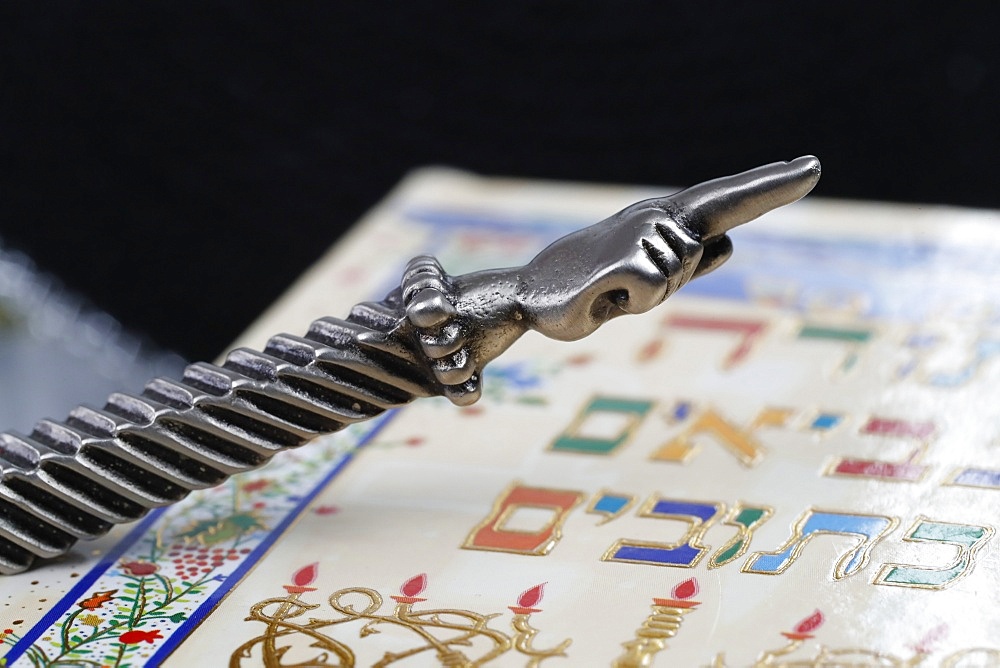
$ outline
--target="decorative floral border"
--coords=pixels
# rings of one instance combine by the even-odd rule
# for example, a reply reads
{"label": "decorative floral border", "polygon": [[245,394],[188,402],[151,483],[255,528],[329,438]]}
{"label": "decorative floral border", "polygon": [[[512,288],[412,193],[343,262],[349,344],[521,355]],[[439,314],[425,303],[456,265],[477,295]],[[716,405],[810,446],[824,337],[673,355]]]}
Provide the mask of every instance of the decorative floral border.
{"label": "decorative floral border", "polygon": [[[311,443],[307,457],[296,452],[285,453],[265,469],[233,477],[222,486],[194,493],[180,504],[151,513],[36,624],[22,636],[7,628],[0,632],[0,643],[11,647],[0,666],[30,665],[39,668],[61,665],[128,667],[158,662],[167,656],[263,556],[320,491],[345,467],[357,450],[370,441],[396,413],[391,412],[373,421],[353,426],[340,433]],[[336,510],[320,507],[313,511],[323,515]]]}

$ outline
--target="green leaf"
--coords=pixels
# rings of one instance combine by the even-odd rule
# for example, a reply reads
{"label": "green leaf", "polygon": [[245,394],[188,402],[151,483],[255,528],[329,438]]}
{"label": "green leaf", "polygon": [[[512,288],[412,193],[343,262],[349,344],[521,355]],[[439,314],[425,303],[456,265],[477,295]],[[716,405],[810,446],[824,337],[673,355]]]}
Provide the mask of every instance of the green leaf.
{"label": "green leaf", "polygon": [[194,522],[184,531],[177,535],[178,538],[189,538],[193,539],[211,532],[220,524],[219,520],[212,519],[210,520],[202,520]]}

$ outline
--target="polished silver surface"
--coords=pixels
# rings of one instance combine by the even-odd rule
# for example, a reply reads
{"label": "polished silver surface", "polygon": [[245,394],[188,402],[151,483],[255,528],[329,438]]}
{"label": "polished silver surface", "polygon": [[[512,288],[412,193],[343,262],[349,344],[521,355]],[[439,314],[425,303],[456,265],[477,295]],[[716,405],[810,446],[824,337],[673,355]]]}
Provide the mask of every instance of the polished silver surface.
{"label": "polished silver surface", "polygon": [[136,520],[152,508],[178,502],[192,490],[218,485],[230,475],[259,467],[279,452],[422,397],[442,394],[461,406],[479,399],[483,367],[530,329],[560,341],[583,338],[612,318],[651,310],[690,280],[720,266],[733,252],[727,231],[806,195],[820,178],[820,164],[814,157],[803,157],[787,163],[776,163],[695,186],[672,196],[639,202],[599,223],[557,240],[524,266],[450,277],[433,257],[422,256],[410,261],[399,286],[382,301],[357,304],[346,319],[324,318],[315,321],[304,336],[276,335],[261,353],[247,348],[232,351],[221,366],[201,362],[188,366],[180,380],[156,379],[147,384],[141,395],[111,394],[102,410],[79,406],[63,421],[41,420],[29,435],[0,433],[0,574],[23,572],[37,557],[52,558],[68,552],[78,539],[101,536],[115,524]]}

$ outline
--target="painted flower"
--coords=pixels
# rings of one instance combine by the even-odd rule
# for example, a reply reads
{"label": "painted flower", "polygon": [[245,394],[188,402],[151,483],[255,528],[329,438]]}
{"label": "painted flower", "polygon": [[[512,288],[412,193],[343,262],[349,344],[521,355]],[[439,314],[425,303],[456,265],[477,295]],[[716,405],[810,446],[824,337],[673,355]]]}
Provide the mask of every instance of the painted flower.
{"label": "painted flower", "polygon": [[79,617],[78,619],[82,624],[94,627],[98,627],[102,623],[102,619],[98,615],[92,614],[87,614]]}
{"label": "painted flower", "polygon": [[151,575],[159,570],[159,567],[155,564],[149,562],[139,561],[130,561],[128,562],[123,562],[121,566],[126,575],[141,577]]}
{"label": "painted flower", "polygon": [[149,631],[135,630],[131,630],[119,636],[119,642],[123,644],[137,644],[141,642],[153,643],[157,640],[162,638],[158,629]]}
{"label": "painted flower", "polygon": [[118,589],[114,590],[100,591],[96,592],[88,598],[78,603],[79,607],[89,610],[94,610],[102,607],[104,603],[111,601]]}
{"label": "painted flower", "polygon": [[246,483],[242,486],[242,490],[249,493],[261,491],[268,487],[270,484],[270,480],[264,479],[261,479]]}
{"label": "painted flower", "polygon": [[515,389],[527,389],[536,387],[540,385],[542,380],[541,376],[531,369],[524,363],[514,363],[499,367],[495,366],[490,368],[491,373],[490,377],[498,381],[503,381],[511,387]]}

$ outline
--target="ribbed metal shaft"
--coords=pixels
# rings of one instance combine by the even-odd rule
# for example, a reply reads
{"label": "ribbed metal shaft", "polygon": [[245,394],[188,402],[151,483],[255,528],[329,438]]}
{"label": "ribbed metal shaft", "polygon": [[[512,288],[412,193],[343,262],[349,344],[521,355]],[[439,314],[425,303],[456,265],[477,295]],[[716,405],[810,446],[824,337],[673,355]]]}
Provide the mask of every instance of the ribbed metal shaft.
{"label": "ribbed metal shaft", "polygon": [[0,433],[0,573],[11,574],[26,570],[37,557],[50,558],[67,552],[78,539],[92,539],[105,533],[115,524],[137,520],[153,508],[177,502],[191,491],[217,485],[231,475],[259,467],[281,450],[296,447],[321,434],[333,432],[433,392],[431,380],[405,351],[365,345],[364,336],[388,332],[399,320],[399,312],[383,303],[357,305],[348,320],[326,318],[315,321],[305,336],[277,335],[261,351],[234,349],[221,366],[200,362],[187,367],[181,380],[156,379],[147,384],[141,396],[113,393],[102,410],[79,406],[63,421],[41,420],[29,435]]}

